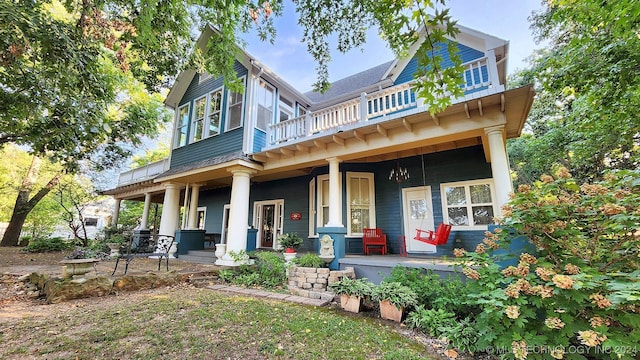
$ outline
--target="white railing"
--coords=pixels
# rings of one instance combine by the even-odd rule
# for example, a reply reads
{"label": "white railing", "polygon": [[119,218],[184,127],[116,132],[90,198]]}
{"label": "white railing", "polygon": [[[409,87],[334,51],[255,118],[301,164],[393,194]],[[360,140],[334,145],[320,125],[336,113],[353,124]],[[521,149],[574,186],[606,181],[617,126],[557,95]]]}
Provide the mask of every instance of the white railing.
{"label": "white railing", "polygon": [[121,186],[150,179],[168,170],[169,168],[169,158],[154,162],[144,166],[121,173],[118,180],[118,186]]}
{"label": "white railing", "polygon": [[[342,126],[355,123],[364,123],[370,119],[384,116],[393,113],[417,107],[418,102],[413,84],[409,82],[368,94],[362,93],[360,97],[343,102],[333,106],[275,124],[269,126],[268,143],[267,147],[273,146],[327,131],[336,129]],[[464,70],[463,78],[464,82],[463,89],[466,95],[481,90],[489,90],[487,94],[498,92],[505,88],[499,84],[496,61],[493,51],[489,51],[486,56],[463,64]],[[455,102],[460,99],[451,99]]]}

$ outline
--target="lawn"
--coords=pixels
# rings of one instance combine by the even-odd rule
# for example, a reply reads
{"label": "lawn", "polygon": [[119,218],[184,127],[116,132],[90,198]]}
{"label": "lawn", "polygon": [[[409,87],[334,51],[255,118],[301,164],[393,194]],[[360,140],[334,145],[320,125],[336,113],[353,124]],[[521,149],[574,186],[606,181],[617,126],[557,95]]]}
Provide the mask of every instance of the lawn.
{"label": "lawn", "polygon": [[43,305],[47,310],[40,309],[35,316],[0,321],[0,359],[44,358],[49,359],[155,359],[159,358],[174,359],[412,359],[439,358],[428,354],[431,348],[401,333],[405,329],[371,317],[350,315],[336,308],[316,308],[288,303],[227,294],[184,284],[180,286],[99,298],[87,299],[52,305]]}

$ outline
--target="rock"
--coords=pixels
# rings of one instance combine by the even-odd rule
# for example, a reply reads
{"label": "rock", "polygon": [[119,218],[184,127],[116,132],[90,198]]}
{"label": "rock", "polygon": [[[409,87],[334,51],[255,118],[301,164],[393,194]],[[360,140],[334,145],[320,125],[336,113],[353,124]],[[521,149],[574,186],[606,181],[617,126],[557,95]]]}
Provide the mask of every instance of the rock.
{"label": "rock", "polygon": [[149,273],[142,275],[126,275],[115,280],[113,284],[113,289],[116,291],[132,291],[146,289],[150,289],[165,286],[170,286],[182,282],[182,276],[174,272],[170,272],[168,273],[162,273],[158,274],[154,273]]}
{"label": "rock", "polygon": [[78,283],[68,280],[50,279],[45,283],[44,290],[48,303],[58,303],[64,301],[75,299],[108,295],[111,291],[113,285],[110,279],[105,277],[97,277],[89,279],[82,283]]}

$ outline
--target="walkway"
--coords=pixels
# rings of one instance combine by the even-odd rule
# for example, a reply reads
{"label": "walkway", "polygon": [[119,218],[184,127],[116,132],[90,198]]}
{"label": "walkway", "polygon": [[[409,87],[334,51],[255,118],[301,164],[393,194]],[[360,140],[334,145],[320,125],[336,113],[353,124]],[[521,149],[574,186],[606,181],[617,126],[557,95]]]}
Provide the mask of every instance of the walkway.
{"label": "walkway", "polygon": [[319,307],[328,305],[330,301],[318,299],[314,299],[298,296],[287,294],[270,292],[258,289],[245,288],[233,286],[221,285],[211,285],[204,287],[212,290],[228,292],[262,298],[285,301],[304,305],[317,306]]}

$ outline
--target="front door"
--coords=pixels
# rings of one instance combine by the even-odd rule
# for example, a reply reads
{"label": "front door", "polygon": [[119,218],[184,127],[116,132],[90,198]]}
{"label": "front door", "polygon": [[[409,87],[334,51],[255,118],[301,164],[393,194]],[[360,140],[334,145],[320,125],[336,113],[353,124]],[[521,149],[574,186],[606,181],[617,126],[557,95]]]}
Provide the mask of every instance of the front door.
{"label": "front door", "polygon": [[264,201],[256,202],[254,206],[254,225],[258,231],[257,236],[257,243],[260,248],[274,248],[274,242],[282,233],[282,228],[283,200],[275,200],[273,201]]}
{"label": "front door", "polygon": [[434,224],[432,200],[431,189],[429,185],[420,187],[406,188],[402,190],[403,204],[404,229],[407,251],[410,252],[417,252],[432,253],[436,252],[436,246],[419,241],[414,239],[417,229],[428,230],[434,230]]}

